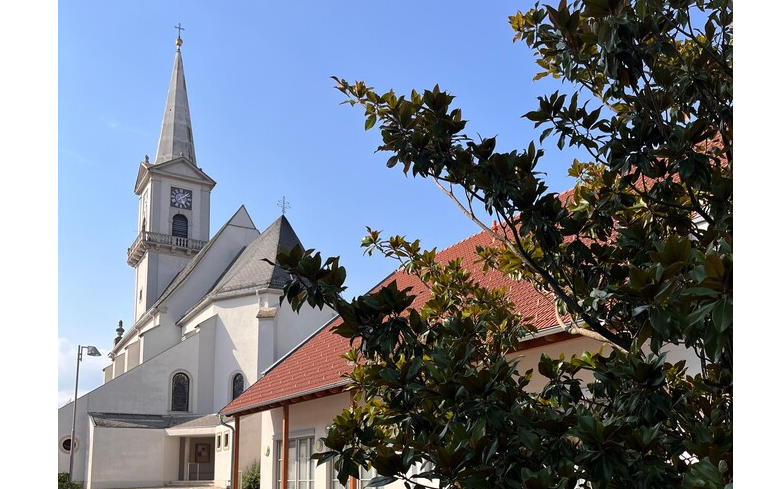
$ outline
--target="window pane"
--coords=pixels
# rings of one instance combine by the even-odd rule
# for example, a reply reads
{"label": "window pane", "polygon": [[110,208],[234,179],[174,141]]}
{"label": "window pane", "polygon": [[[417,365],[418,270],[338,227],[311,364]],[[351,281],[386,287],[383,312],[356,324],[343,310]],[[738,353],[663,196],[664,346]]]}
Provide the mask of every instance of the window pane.
{"label": "window pane", "polygon": [[276,474],[277,483],[276,485],[277,489],[281,489],[281,479],[282,475],[281,466],[281,458],[282,454],[281,445],[281,441],[275,441],[275,455],[277,459],[276,466]]}
{"label": "window pane", "polygon": [[232,388],[232,400],[237,398],[244,390],[244,379],[242,374],[236,374],[233,379]]}
{"label": "window pane", "polygon": [[[296,470],[297,466],[296,451],[296,440],[289,440],[288,459],[288,475],[289,483],[296,480]],[[290,487],[290,489],[295,489],[295,487]]]}
{"label": "window pane", "polygon": [[189,387],[189,378],[184,373],[176,373],[172,380],[172,392],[171,411],[188,411]]}

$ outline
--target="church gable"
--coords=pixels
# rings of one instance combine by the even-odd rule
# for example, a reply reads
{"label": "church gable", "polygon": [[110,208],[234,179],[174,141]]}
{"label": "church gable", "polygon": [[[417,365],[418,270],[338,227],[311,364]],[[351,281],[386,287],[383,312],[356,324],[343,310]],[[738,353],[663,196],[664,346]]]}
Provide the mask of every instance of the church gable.
{"label": "church gable", "polygon": [[250,292],[254,292],[259,289],[273,288],[282,289],[289,275],[277,266],[268,262],[276,262],[276,257],[281,248],[290,250],[297,244],[301,246],[301,242],[285,216],[281,216],[265,230],[241,254],[231,268],[213,290],[211,296],[220,297]]}
{"label": "church gable", "polygon": [[180,180],[188,180],[204,184],[211,189],[217,183],[202,170],[196,167],[185,158],[181,157],[167,162],[151,166],[150,171],[158,175]]}
{"label": "church gable", "polygon": [[[220,279],[237,259],[240,254],[259,234],[245,208],[241,206],[234,215],[172,281],[160,297],[152,307],[158,307],[162,305],[173,297],[180,303],[179,296],[183,294],[191,298],[188,302],[186,309],[193,309],[209,293],[210,287]],[[180,317],[186,312],[184,310],[175,317]]]}
{"label": "church gable", "polygon": [[138,195],[140,195],[142,189],[146,184],[149,179],[150,172],[149,168],[153,165],[149,162],[148,157],[144,161],[140,163],[136,181],[134,188],[134,192]]}

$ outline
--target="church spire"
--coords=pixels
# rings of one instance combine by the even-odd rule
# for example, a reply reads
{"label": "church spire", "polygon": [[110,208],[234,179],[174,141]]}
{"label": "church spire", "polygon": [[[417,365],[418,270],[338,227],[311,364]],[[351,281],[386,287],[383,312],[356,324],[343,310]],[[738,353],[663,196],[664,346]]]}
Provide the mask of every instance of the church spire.
{"label": "church spire", "polygon": [[[191,124],[184,72],[180,48],[183,42],[179,34],[176,41],[176,50],[174,63],[160,135],[155,164],[162,163],[183,156],[196,166],[196,161]],[[180,31],[184,29],[179,25],[175,27]]]}

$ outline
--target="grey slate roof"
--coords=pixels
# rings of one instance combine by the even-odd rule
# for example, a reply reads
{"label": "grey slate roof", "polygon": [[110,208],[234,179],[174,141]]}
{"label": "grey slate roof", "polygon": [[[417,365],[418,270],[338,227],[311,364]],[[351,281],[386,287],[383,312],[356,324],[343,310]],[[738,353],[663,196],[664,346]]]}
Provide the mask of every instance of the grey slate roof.
{"label": "grey slate roof", "polygon": [[[217,300],[254,293],[260,289],[273,288],[282,289],[289,276],[280,267],[271,265],[262,260],[266,258],[274,262],[277,254],[281,248],[290,249],[301,242],[284,214],[274,222],[251,243],[242,250],[219,278],[209,292],[189,309],[176,321],[178,322],[200,307],[207,300]],[[190,262],[184,271],[177,276],[158,302],[176,289],[184,278],[185,270],[192,270]]]}
{"label": "grey slate roof", "polygon": [[177,289],[187,278],[201,261],[209,252],[213,245],[219,238],[240,212],[246,212],[243,204],[235,213],[207,243],[188,263],[172,280],[161,295],[155,302],[150,309],[157,307]]}
{"label": "grey slate roof", "polygon": [[204,415],[163,415],[141,414],[113,413],[89,412],[98,427],[115,428],[157,429],[174,428],[172,427],[184,428],[208,428],[215,427],[221,424],[219,416],[214,414]]}
{"label": "grey slate roof", "polygon": [[301,243],[286,217],[283,215],[274,222],[257,238],[249,245],[245,249],[208,295],[213,298],[217,299],[241,293],[253,292],[259,289],[270,288],[282,289],[289,275],[279,267],[266,263],[264,258],[274,262],[278,253],[281,248],[290,249]]}

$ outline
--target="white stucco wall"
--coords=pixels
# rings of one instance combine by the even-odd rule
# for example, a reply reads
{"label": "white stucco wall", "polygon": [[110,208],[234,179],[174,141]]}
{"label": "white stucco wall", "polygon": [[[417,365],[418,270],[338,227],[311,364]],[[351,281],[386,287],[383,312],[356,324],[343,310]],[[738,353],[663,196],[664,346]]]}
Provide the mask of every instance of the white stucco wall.
{"label": "white stucco wall", "polygon": [[[275,361],[285,355],[315,331],[332,319],[335,315],[334,311],[327,307],[321,310],[307,306],[303,307],[298,313],[293,311],[289,303],[285,300],[278,308],[277,314],[274,319],[276,332]],[[278,305],[279,295],[270,304]]]}
{"label": "white stucco wall", "polygon": [[[315,451],[318,452],[318,440],[326,435],[326,427],[331,424],[334,417],[349,406],[350,398],[349,394],[337,394],[289,406],[289,437],[293,438],[299,435],[312,436],[315,440]],[[261,452],[261,489],[276,489],[277,476],[276,471],[277,455],[275,451],[275,441],[282,439],[283,407],[261,412],[262,420],[262,435],[259,448]],[[315,468],[315,480],[314,489],[330,489],[332,474],[331,464],[324,464]]]}
{"label": "white stucco wall", "polygon": [[242,373],[245,379],[245,389],[258,379],[258,369],[256,347],[259,342],[256,314],[258,310],[255,296],[248,295],[241,297],[220,301],[212,307],[217,314],[216,318],[214,348],[216,352],[214,368],[214,380],[211,390],[214,401],[213,410],[217,412],[231,401],[231,384],[233,376],[237,373]]}
{"label": "white stucco wall", "polygon": [[[133,299],[134,301],[134,323],[139,320],[144,313],[148,308],[147,306],[149,302],[147,297],[149,293],[147,285],[148,263],[149,254],[145,254],[136,266],[135,269],[135,294]],[[154,290],[152,294],[156,294]]]}
{"label": "white stucco wall", "polygon": [[113,363],[103,369],[103,383],[105,383],[111,380],[114,376],[114,367]]}
{"label": "white stucco wall", "polygon": [[[224,426],[220,426],[217,431],[215,445],[215,487],[226,487],[231,476],[231,464],[232,460],[231,453],[231,447],[233,443],[234,431]],[[222,444],[227,434],[228,436],[229,444],[227,448]],[[220,436],[220,442],[219,449],[217,439]]]}
{"label": "white stucco wall", "polygon": [[[85,454],[89,451],[89,431],[88,418],[86,414],[87,410],[87,396],[81,396],[77,402],[77,418],[75,436],[77,442],[74,454],[74,473],[77,480],[83,480],[84,469],[86,462]],[[67,472],[69,468],[69,453],[60,448],[60,444],[63,439],[70,436],[73,416],[73,401],[61,407],[58,411],[58,472]]]}
{"label": "white stucco wall", "polygon": [[[81,445],[74,454],[74,473],[81,479],[84,468],[84,454],[89,444],[88,427],[90,423],[86,412],[134,413],[139,414],[168,414],[170,405],[170,385],[172,374],[180,370],[188,373],[191,379],[191,412],[198,412],[196,409],[199,392],[199,335],[168,349],[165,355],[160,355],[123,374],[78,399],[77,406],[76,437]],[[69,403],[58,410],[58,440],[70,435],[73,403]],[[69,461],[67,454],[63,454],[59,449],[58,465],[59,471],[67,470]],[[213,412],[210,402],[203,402],[210,408],[202,412],[206,414]],[[208,354],[201,356],[201,360],[207,361]]]}
{"label": "white stucco wall", "polygon": [[137,341],[130,344],[126,349],[126,370],[130,370],[134,368],[140,364],[141,342]]}
{"label": "white stucco wall", "polygon": [[318,310],[305,307],[297,315],[287,303],[281,304],[273,318],[257,318],[259,308],[265,306],[278,307],[281,291],[268,290],[259,296],[251,294],[215,301],[191,317],[183,327],[181,331],[191,332],[199,328],[201,336],[206,328],[214,323],[215,335],[212,343],[214,350],[214,361],[212,391],[213,409],[216,413],[231,401],[233,375],[243,373],[246,389],[258,380],[260,374],[333,317],[331,309]]}
{"label": "white stucco wall", "polygon": [[165,436],[163,430],[109,428],[93,427],[92,432],[93,443],[102,448],[92,452],[89,467],[89,480],[86,489],[125,488],[151,486],[161,486],[166,482],[177,479],[179,448],[179,438]]}

